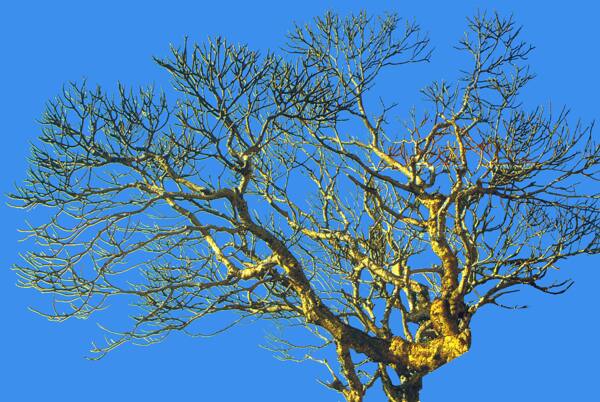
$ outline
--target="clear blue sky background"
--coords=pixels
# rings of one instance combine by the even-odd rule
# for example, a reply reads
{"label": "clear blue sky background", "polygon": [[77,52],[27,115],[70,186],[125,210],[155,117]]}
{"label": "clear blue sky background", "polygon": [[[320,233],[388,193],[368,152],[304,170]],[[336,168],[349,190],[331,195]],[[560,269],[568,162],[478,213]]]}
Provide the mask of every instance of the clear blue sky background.
{"label": "clear blue sky background", "polygon": [[[524,29],[524,37],[537,46],[530,63],[539,77],[531,84],[525,101],[531,106],[551,100],[556,105],[568,104],[585,122],[600,117],[598,97],[600,93],[599,71],[600,3],[593,1],[371,1],[107,1],[4,1],[0,3],[0,132],[2,140],[1,175],[2,194],[24,178],[30,142],[40,134],[37,122],[46,100],[59,93],[62,83],[87,77],[89,82],[111,87],[118,81],[132,85],[167,82],[167,75],[151,62],[151,55],[166,55],[169,43],[180,43],[185,34],[197,42],[217,33],[259,49],[279,46],[293,21],[304,22],[330,8],[343,14],[364,8],[372,13],[395,11],[406,18],[415,18],[429,34],[436,48],[432,64],[410,71],[411,77],[399,77],[406,86],[386,90],[407,105],[420,99],[416,89],[434,79],[449,77],[456,71],[455,53],[451,48],[465,28],[465,18],[480,9],[512,13]],[[124,346],[97,363],[85,360],[92,340],[101,340],[103,333],[96,325],[96,318],[59,324],[49,322],[27,310],[28,305],[43,306],[43,298],[31,291],[15,288],[15,274],[9,269],[25,246],[17,241],[26,213],[0,206],[2,262],[0,273],[0,303],[4,315],[0,329],[0,401],[9,401],[233,401],[338,401],[340,397],[316,383],[315,378],[326,374],[318,365],[281,362],[256,345],[262,342],[266,327],[260,324],[244,325],[213,339],[191,339],[177,334],[165,342],[148,348]],[[519,312],[484,310],[475,318],[472,351],[426,378],[423,401],[598,401],[599,315],[600,257],[582,258],[563,265],[566,273],[577,282],[567,294],[559,297],[523,294],[520,300],[532,306],[529,310]]]}

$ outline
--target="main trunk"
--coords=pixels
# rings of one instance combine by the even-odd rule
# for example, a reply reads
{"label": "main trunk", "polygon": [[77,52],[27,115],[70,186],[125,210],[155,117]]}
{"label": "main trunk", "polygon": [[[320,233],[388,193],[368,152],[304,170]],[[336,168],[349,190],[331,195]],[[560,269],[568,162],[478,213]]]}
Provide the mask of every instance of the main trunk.
{"label": "main trunk", "polygon": [[406,389],[402,397],[401,402],[419,402],[420,400],[419,398],[420,388],[415,387],[411,387],[411,388]]}
{"label": "main trunk", "polygon": [[403,384],[395,386],[390,383],[388,378],[384,380],[384,391],[389,402],[419,402],[420,400],[419,395],[422,388],[422,377],[417,378],[404,378]]}

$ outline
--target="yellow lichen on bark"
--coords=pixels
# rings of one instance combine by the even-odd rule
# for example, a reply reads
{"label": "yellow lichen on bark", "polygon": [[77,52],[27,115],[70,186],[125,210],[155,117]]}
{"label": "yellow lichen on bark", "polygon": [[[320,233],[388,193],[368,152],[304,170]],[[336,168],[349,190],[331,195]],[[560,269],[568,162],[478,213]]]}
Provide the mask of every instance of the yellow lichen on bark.
{"label": "yellow lichen on bark", "polygon": [[458,331],[458,327],[455,320],[452,317],[448,301],[441,299],[436,299],[431,304],[430,311],[430,315],[431,321],[434,327],[440,334],[445,335],[456,335]]}
{"label": "yellow lichen on bark", "polygon": [[451,313],[451,308],[448,300],[438,299],[432,302],[430,309],[430,314],[431,320],[436,330],[440,336],[425,343],[414,343],[399,337],[392,339],[390,346],[390,353],[399,362],[408,368],[421,372],[430,372],[467,352],[470,348],[471,334],[469,328],[459,331],[456,320]]}
{"label": "yellow lichen on bark", "polygon": [[432,251],[440,258],[444,272],[442,278],[442,289],[444,292],[448,292],[457,288],[458,284],[458,260],[447,244],[441,242],[435,239],[438,235],[433,232],[431,236],[432,237],[431,246]]}
{"label": "yellow lichen on bark", "polygon": [[363,396],[361,393],[353,391],[347,390],[349,391],[343,391],[343,394],[346,400],[346,402],[360,402],[363,400]]}
{"label": "yellow lichen on bark", "polygon": [[458,287],[458,260],[454,252],[449,245],[445,236],[446,226],[446,220],[445,216],[447,207],[444,207],[444,200],[441,198],[422,198],[421,201],[429,210],[429,218],[426,225],[427,231],[429,235],[431,248],[434,254],[441,260],[443,269],[442,281],[442,293],[448,295]]}
{"label": "yellow lichen on bark", "polygon": [[394,338],[391,343],[390,348],[390,352],[404,365],[408,368],[416,371],[425,372],[430,372],[453,360],[467,352],[470,348],[471,336],[471,330],[467,329],[456,335],[449,335],[434,339],[428,342],[421,344],[412,343],[400,338]]}

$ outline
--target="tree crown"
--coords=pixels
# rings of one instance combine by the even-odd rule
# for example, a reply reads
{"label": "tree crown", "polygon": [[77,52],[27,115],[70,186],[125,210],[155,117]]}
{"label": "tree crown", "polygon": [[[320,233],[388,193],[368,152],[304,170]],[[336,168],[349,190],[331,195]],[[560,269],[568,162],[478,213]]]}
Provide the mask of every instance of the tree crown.
{"label": "tree crown", "polygon": [[[373,19],[364,14],[341,18],[330,12],[307,26],[295,26],[282,53],[261,54],[218,38],[201,45],[185,43],[156,63],[170,73],[177,101],[148,87],[134,92],[120,85],[115,96],[79,83],[68,86],[43,114],[41,144],[33,147],[28,179],[12,196],[22,208],[48,206],[54,213],[50,220],[28,230],[38,244],[16,268],[22,286],[53,294],[57,303],[50,319],[84,318],[118,295],[134,300],[133,328],[122,332],[118,340],[96,348],[100,355],[127,341],[154,343],[172,331],[196,332],[195,322],[214,313],[234,312],[236,319],[262,317],[305,326],[319,341],[304,356],[325,364],[333,378],[326,384],[352,401],[360,401],[367,389],[379,380],[389,400],[412,400],[423,376],[469,350],[471,317],[484,305],[506,306],[498,299],[526,285],[547,293],[562,293],[571,284],[545,278],[565,257],[598,253],[598,194],[588,194],[585,182],[597,181],[600,148],[593,142],[591,127],[571,123],[566,110],[525,109],[520,102],[520,91],[533,77],[525,62],[533,47],[519,40],[519,30],[511,18],[481,15],[468,21],[468,30],[458,47],[471,64],[456,83],[436,82],[421,91],[427,102],[426,111],[413,110],[402,125],[390,119],[395,105],[373,102],[372,95],[380,71],[430,60],[429,40],[415,23],[401,24],[395,14]],[[334,346],[340,367],[334,367],[319,351]],[[277,351],[290,359],[295,345],[282,339]]]}

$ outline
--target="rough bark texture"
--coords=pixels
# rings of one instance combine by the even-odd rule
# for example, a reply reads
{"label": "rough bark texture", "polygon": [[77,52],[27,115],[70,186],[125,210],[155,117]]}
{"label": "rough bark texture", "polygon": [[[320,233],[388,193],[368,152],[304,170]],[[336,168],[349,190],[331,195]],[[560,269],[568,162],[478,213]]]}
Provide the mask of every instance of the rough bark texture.
{"label": "rough bark texture", "polygon": [[407,389],[404,395],[401,400],[401,402],[420,402],[419,392],[421,390],[415,387],[412,387]]}

